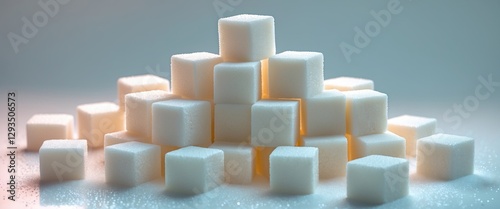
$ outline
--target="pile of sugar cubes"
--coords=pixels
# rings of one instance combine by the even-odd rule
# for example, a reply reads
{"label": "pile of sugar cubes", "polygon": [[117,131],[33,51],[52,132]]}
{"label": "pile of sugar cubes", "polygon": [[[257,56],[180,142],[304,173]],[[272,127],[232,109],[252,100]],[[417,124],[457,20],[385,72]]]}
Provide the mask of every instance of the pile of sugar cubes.
{"label": "pile of sugar cubes", "polygon": [[220,54],[201,52],[171,56],[171,90],[169,80],[152,75],[142,75],[118,78],[118,104],[107,102],[79,105],[77,109],[78,139],[73,139],[73,116],[64,114],[35,114],[27,123],[27,149],[40,152],[40,181],[61,181],[85,178],[87,147],[104,150],[106,183],[119,186],[134,186],[164,176],[167,190],[175,193],[194,194],[206,192],[224,183],[235,184],[251,184],[255,174],[267,177],[272,192],[283,194],[310,194],[315,192],[319,178],[326,179],[346,175],[348,198],[360,202],[383,203],[407,196],[409,189],[409,164],[407,158],[417,157],[417,174],[431,178],[449,180],[473,173],[474,142],[471,138],[435,133],[436,119],[405,115],[387,120],[388,95],[374,90],[374,81],[359,78],[341,77],[323,80],[323,54],[318,52],[290,51],[275,54],[274,18],[270,16],[250,15],[239,15],[220,19],[218,23]]}

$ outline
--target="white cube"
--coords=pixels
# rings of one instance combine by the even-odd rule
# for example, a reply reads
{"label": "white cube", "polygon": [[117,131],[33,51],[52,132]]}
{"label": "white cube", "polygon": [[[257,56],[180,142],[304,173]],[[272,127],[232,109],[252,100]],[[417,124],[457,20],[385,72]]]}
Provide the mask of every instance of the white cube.
{"label": "white cube", "polygon": [[345,135],[346,123],[345,119],[346,115],[346,100],[344,94],[336,90],[331,90],[329,91],[325,91],[315,96],[308,98],[302,100],[302,121],[304,134],[307,136],[318,136],[341,135]]}
{"label": "white cube", "polygon": [[341,91],[363,90],[374,90],[374,83],[372,80],[360,78],[346,77],[336,77],[338,78],[333,78],[325,80],[324,81],[324,89],[327,90],[335,89]]}
{"label": "white cube", "polygon": [[154,102],[163,101],[174,99],[179,99],[180,97],[176,95],[170,93],[166,91],[158,90],[154,90],[152,91],[148,91],[133,93],[126,95],[126,129],[131,132],[135,133],[147,140],[146,143],[151,143],[152,131],[152,105]]}
{"label": "white cube", "polygon": [[219,55],[206,52],[195,52],[197,53],[183,54],[179,54],[171,56],[171,73],[172,93],[188,99],[209,100],[213,100],[213,95],[214,85],[213,80],[214,70],[214,66],[222,62],[222,59]]}
{"label": "white cube", "polygon": [[430,178],[444,180],[451,180],[472,174],[474,171],[474,139],[468,137],[444,134],[436,134],[431,136],[422,138],[417,141],[417,174]]}
{"label": "white cube", "polygon": [[56,181],[77,180],[85,178],[85,167],[87,152],[87,140],[74,140],[59,139],[55,140],[45,140],[39,150],[40,177],[40,181]]}
{"label": "white cube", "polygon": [[225,62],[244,62],[259,61],[267,58],[276,53],[275,42],[274,20],[273,16],[253,15],[243,14],[219,19],[218,23],[219,41],[219,50],[221,55]]}
{"label": "white cube", "polygon": [[316,52],[308,52],[286,51],[269,58],[268,74],[269,84],[269,98],[308,98],[320,94],[323,90],[323,54]]}
{"label": "white cube", "polygon": [[260,62],[247,62],[243,63],[221,63],[214,66],[214,102],[217,104],[227,103],[234,104],[252,104],[258,101],[261,96],[261,67]]}
{"label": "white cube", "polygon": [[262,100],[252,105],[251,116],[251,144],[254,146],[272,147],[283,146],[295,146],[299,136],[299,101],[271,100]]}
{"label": "white cube", "polygon": [[116,144],[128,142],[133,141],[143,142],[147,142],[148,140],[139,136],[139,135],[133,133],[129,131],[118,131],[116,132],[108,133],[104,135],[104,147]]}
{"label": "white cube", "polygon": [[157,145],[148,144],[134,141],[133,142],[129,142],[112,145],[104,148],[105,162],[105,173],[106,183],[117,186],[127,186],[125,187],[135,186],[155,179],[160,177],[160,147]]}
{"label": "white cube", "polygon": [[409,162],[405,159],[397,158],[386,156],[372,155],[366,157],[351,161],[347,163],[347,198],[348,198],[354,201],[372,204],[380,204],[392,201],[406,196],[409,192]]}
{"label": "white cube", "polygon": [[119,101],[119,105],[122,110],[125,108],[125,94],[140,92],[144,91],[159,90],[169,91],[170,89],[169,85],[170,85],[168,80],[154,75],[148,74],[140,75],[124,77],[119,78],[117,82],[118,95]]}
{"label": "white cube", "polygon": [[27,150],[32,151],[38,151],[45,140],[52,139],[73,139],[73,130],[74,120],[72,115],[64,114],[35,114],[27,121],[26,126]]}
{"label": "white cube", "polygon": [[192,145],[208,147],[212,142],[212,129],[211,108],[210,103],[206,101],[188,100],[168,100],[170,101],[157,102],[153,104],[153,143],[156,144],[183,147]]}
{"label": "white cube", "polygon": [[313,194],[318,183],[319,174],[318,173],[318,149],[314,147],[300,147],[282,146],[277,148],[270,154],[270,185],[272,192],[283,194]]}
{"label": "white cube", "polygon": [[124,118],[123,113],[120,109],[118,105],[108,102],[103,102],[99,103],[86,104],[77,106],[77,114],[79,137],[77,138],[87,139],[89,147],[103,147],[104,141],[104,135],[108,133],[124,130]]}
{"label": "white cube", "polygon": [[215,136],[214,141],[237,142],[243,142],[250,143],[251,131],[251,111],[252,105],[230,104],[216,104],[215,107],[215,130],[214,128]]}
{"label": "white cube", "polygon": [[218,149],[189,146],[170,152],[165,155],[165,182],[167,190],[172,193],[189,194],[200,194],[213,189],[224,183],[224,152]]}
{"label": "white cube", "polygon": [[218,142],[214,142],[210,147],[211,148],[222,150],[224,153],[224,162],[225,174],[224,172],[226,182],[232,184],[251,184],[254,174],[254,163],[255,153],[254,148],[245,143]]}
{"label": "white cube", "polygon": [[383,133],[387,130],[387,96],[386,94],[371,90],[357,90],[355,91],[349,91],[343,92],[346,97],[346,133],[352,136],[359,136]]}
{"label": "white cube", "polygon": [[348,151],[347,140],[345,136],[341,135],[331,136],[307,137],[302,137],[300,145],[307,147],[314,147],[318,148],[319,156],[319,178],[329,178],[341,176],[345,176],[346,166],[348,159]]}
{"label": "white cube", "polygon": [[436,119],[409,115],[404,115],[395,117],[388,120],[388,130],[406,139],[406,154],[410,156],[416,156],[416,143],[418,139],[429,136],[435,134],[436,128]]}
{"label": "white cube", "polygon": [[376,134],[361,136],[358,137],[354,136],[350,137],[349,146],[350,156],[350,160],[360,158],[371,155],[382,155],[394,157],[405,158],[406,156],[405,152],[406,148],[406,143],[405,139],[390,132],[386,132],[382,134]]}

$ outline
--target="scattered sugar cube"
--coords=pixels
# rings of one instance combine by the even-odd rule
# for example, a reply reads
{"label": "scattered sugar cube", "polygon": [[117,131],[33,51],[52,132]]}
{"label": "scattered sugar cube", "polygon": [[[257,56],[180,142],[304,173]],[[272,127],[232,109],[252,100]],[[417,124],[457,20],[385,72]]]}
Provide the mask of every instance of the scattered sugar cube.
{"label": "scattered sugar cube", "polygon": [[386,94],[371,90],[357,90],[355,91],[349,91],[343,92],[346,97],[346,128],[347,134],[354,136],[359,136],[383,133],[387,130],[387,96]]}
{"label": "scattered sugar cube", "polygon": [[196,53],[172,55],[171,59],[172,93],[183,97],[189,99],[208,100],[212,100],[214,87],[213,79],[214,71],[214,66],[222,62],[222,59],[219,55],[206,52],[196,52]]}
{"label": "scattered sugar cube", "polygon": [[167,101],[157,102],[153,104],[153,143],[156,144],[183,147],[192,145],[208,147],[211,144],[212,130],[211,108],[210,103],[206,101],[188,100],[169,100]]}
{"label": "scattered sugar cube", "polygon": [[355,201],[373,204],[380,204],[392,201],[406,196],[409,192],[409,165],[408,160],[404,159],[378,155],[371,155],[347,163],[347,198]]}
{"label": "scattered sugar cube", "polygon": [[269,179],[269,158],[270,154],[274,151],[275,147],[254,147],[256,156],[255,159],[255,173],[260,175],[268,179]]}
{"label": "scattered sugar cube", "polygon": [[77,116],[78,124],[79,138],[87,139],[89,147],[103,147],[104,141],[104,135],[108,133],[124,130],[124,118],[123,113],[120,109],[118,105],[110,102],[103,102],[99,103],[86,104],[77,106]]}
{"label": "scattered sugar cube", "polygon": [[32,151],[38,151],[45,140],[52,139],[73,139],[73,128],[74,120],[72,115],[64,114],[35,114],[27,121],[26,128],[27,146],[27,150]]}
{"label": "scattered sugar cube", "polygon": [[444,134],[436,134],[431,136],[422,138],[417,141],[417,173],[420,175],[435,179],[447,180],[451,180],[472,174],[474,171],[474,139],[468,137]]}
{"label": "scattered sugar cube", "polygon": [[60,182],[68,180],[76,180],[85,178],[85,164],[87,153],[87,140],[57,139],[55,140],[45,140],[39,150],[40,176],[40,181],[58,181]]}
{"label": "scattered sugar cube", "polygon": [[283,194],[313,194],[318,183],[318,149],[314,147],[303,147],[279,146],[270,154],[270,187],[273,192]]}
{"label": "scattered sugar cube", "polygon": [[125,108],[125,94],[140,92],[144,91],[159,90],[169,91],[169,85],[170,85],[168,80],[151,74],[147,74],[145,75],[139,75],[119,78],[117,82],[118,95],[119,101],[119,105],[122,110]]}
{"label": "scattered sugar cube", "polygon": [[236,142],[243,142],[250,143],[251,131],[251,111],[252,105],[232,104],[216,104],[215,107],[215,141]]}
{"label": "scattered sugar cube", "polygon": [[224,152],[224,156],[225,178],[226,182],[232,184],[250,184],[252,181],[254,173],[254,164],[255,152],[253,148],[245,143],[215,142],[209,147],[221,150]]}
{"label": "scattered sugar cube", "polygon": [[261,97],[261,67],[260,62],[247,62],[243,63],[221,63],[214,66],[214,102],[217,104],[227,103],[234,104],[252,104],[258,101]]}
{"label": "scattered sugar cube", "polygon": [[133,141],[143,142],[147,142],[147,140],[146,139],[139,136],[138,135],[128,131],[118,131],[116,132],[108,133],[104,135],[104,147],[116,144],[128,142]]}
{"label": "scattered sugar cube", "polygon": [[348,161],[348,153],[347,140],[344,135],[338,135],[336,136],[329,136],[307,137],[302,137],[300,145],[307,147],[314,147],[318,148],[319,156],[319,178],[330,178],[340,176],[345,176],[346,165]]}
{"label": "scattered sugar cube", "polygon": [[160,177],[160,147],[157,145],[148,144],[134,141],[133,142],[129,142],[112,145],[104,148],[105,162],[105,177],[108,184],[119,186],[124,186],[128,187],[132,186],[136,186],[145,182],[153,180]]}
{"label": "scattered sugar cube", "polygon": [[174,193],[187,194],[200,194],[213,189],[224,183],[224,152],[218,149],[189,146],[170,152],[165,155],[165,182],[167,190]]}
{"label": "scattered sugar cube", "polygon": [[172,94],[166,91],[158,90],[151,90],[153,91],[148,91],[133,93],[126,95],[126,129],[131,132],[135,133],[143,138],[147,139],[146,143],[151,143],[152,131],[152,105],[154,102],[163,101],[174,99],[179,99],[180,97],[174,94]]}
{"label": "scattered sugar cube", "polygon": [[303,124],[303,129],[306,136],[317,136],[340,135],[345,135],[346,123],[345,119],[346,115],[346,99],[343,93],[336,90],[331,90],[329,91],[325,91],[317,95],[302,100],[302,112],[303,120],[301,121]]}
{"label": "scattered sugar cube", "polygon": [[272,16],[254,15],[243,14],[219,19],[218,23],[219,41],[219,50],[221,55],[225,62],[246,62],[259,61],[267,58],[275,54],[276,50],[275,43],[274,18]]}
{"label": "scattered sugar cube", "polygon": [[298,140],[299,132],[299,101],[271,100],[261,100],[254,104],[251,111],[251,144],[254,146],[274,147],[281,146],[294,146]]}
{"label": "scattered sugar cube", "polygon": [[405,158],[406,143],[405,139],[388,131],[382,134],[376,134],[361,136],[358,137],[354,136],[350,137],[349,145],[350,149],[350,158],[351,160],[371,155],[382,155],[394,157]]}
{"label": "scattered sugar cube", "polygon": [[325,80],[324,83],[324,89],[327,90],[335,89],[341,91],[363,90],[374,90],[374,83],[372,80],[360,78],[346,77],[336,77],[338,78],[333,78]]}
{"label": "scattered sugar cube", "polygon": [[269,98],[308,98],[320,94],[323,90],[323,54],[316,52],[308,52],[286,51],[270,57],[269,60],[268,72],[269,86]]}
{"label": "scattered sugar cube", "polygon": [[436,128],[436,119],[432,118],[428,118],[408,115],[404,115],[395,117],[388,120],[388,130],[406,139],[406,154],[410,156],[416,156],[416,143],[418,139],[429,136],[435,134]]}

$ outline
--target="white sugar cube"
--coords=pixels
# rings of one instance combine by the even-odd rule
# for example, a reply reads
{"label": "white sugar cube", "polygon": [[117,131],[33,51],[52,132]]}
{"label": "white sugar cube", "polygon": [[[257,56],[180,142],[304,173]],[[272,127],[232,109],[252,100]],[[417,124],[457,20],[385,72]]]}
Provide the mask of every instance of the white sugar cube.
{"label": "white sugar cube", "polygon": [[73,130],[74,120],[72,115],[64,114],[35,114],[27,121],[26,126],[27,150],[32,151],[38,151],[45,140],[52,139],[73,139]]}
{"label": "white sugar cube", "polygon": [[373,155],[351,161],[347,163],[347,198],[354,201],[372,204],[380,204],[392,201],[406,196],[409,192],[409,162],[405,159],[397,158],[386,156]]}
{"label": "white sugar cube", "polygon": [[227,183],[234,184],[250,184],[252,181],[254,173],[254,163],[255,153],[254,149],[250,146],[244,143],[215,142],[209,147],[221,150],[225,153],[224,154],[225,179]]}
{"label": "white sugar cube", "polygon": [[125,108],[125,94],[140,92],[144,91],[159,90],[169,91],[170,87],[169,86],[169,80],[153,75],[149,74],[144,75],[139,75],[119,78],[117,82],[118,95],[119,101],[119,105],[122,110]]}
{"label": "white sugar cube", "polygon": [[271,100],[262,100],[252,105],[251,116],[251,144],[254,146],[272,147],[283,146],[294,146],[298,140],[299,132],[299,101]]}
{"label": "white sugar cube", "polygon": [[243,14],[219,19],[218,23],[219,41],[219,50],[221,55],[225,62],[244,62],[259,61],[267,58],[275,54],[275,41],[274,20],[273,16],[253,15]]}
{"label": "white sugar cube", "polygon": [[418,139],[429,136],[435,134],[436,128],[436,119],[409,115],[404,115],[395,117],[388,120],[388,130],[406,139],[406,154],[410,156],[416,156],[416,143]]}
{"label": "white sugar cube", "polygon": [[214,87],[213,79],[214,71],[214,66],[222,62],[222,59],[219,55],[206,52],[195,52],[197,53],[183,54],[179,54],[171,56],[171,73],[172,93],[189,99],[212,100]]}
{"label": "white sugar cube", "polygon": [[302,137],[300,145],[307,147],[314,147],[318,148],[319,156],[319,178],[330,178],[345,175],[346,165],[348,161],[348,151],[347,140],[345,136],[341,135],[331,136],[307,137]]}
{"label": "white sugar cube", "polygon": [[260,62],[247,62],[243,63],[221,63],[214,66],[214,102],[217,104],[227,103],[236,104],[252,104],[259,100],[261,96],[261,67]]}
{"label": "white sugar cube", "polygon": [[303,131],[306,136],[317,136],[340,135],[345,135],[346,123],[345,119],[346,115],[346,100],[344,94],[336,90],[331,90],[329,91],[325,91],[317,95],[302,100],[302,115]]}
{"label": "white sugar cube", "polygon": [[108,184],[119,186],[136,186],[145,182],[153,180],[160,177],[160,147],[157,145],[148,144],[134,141],[133,142],[129,142],[112,145],[104,148],[105,162],[105,177]]}
{"label": "white sugar cube", "polygon": [[313,194],[318,183],[319,174],[318,173],[318,149],[314,147],[300,147],[282,146],[277,148],[270,154],[270,187],[273,192],[283,194]]}
{"label": "white sugar cube", "polygon": [[153,90],[151,91],[147,91],[128,94],[126,96],[126,129],[131,132],[135,133],[147,140],[146,143],[151,143],[152,131],[152,105],[154,102],[170,100],[171,99],[179,99],[180,97],[176,95],[160,90]]}
{"label": "white sugar cube", "polygon": [[147,140],[146,139],[139,136],[138,135],[128,131],[118,131],[116,132],[108,133],[104,135],[104,147],[116,144],[128,142],[133,141],[143,142],[147,142]]}
{"label": "white sugar cube", "polygon": [[444,134],[436,134],[431,136],[422,138],[417,141],[417,173],[420,175],[435,179],[447,180],[451,180],[468,175],[473,174],[474,170],[474,139],[468,137]]}
{"label": "white sugar cube", "polygon": [[268,72],[269,86],[269,98],[308,98],[320,94],[323,90],[323,54],[316,52],[308,52],[286,51],[270,57],[269,60]]}
{"label": "white sugar cube", "polygon": [[108,133],[124,130],[124,118],[123,113],[120,109],[118,105],[108,102],[103,102],[99,103],[86,104],[77,106],[77,114],[79,137],[83,139],[87,139],[89,147],[103,147],[104,141],[104,135]]}
{"label": "white sugar cube", "polygon": [[335,89],[341,91],[363,90],[365,89],[368,90],[373,90],[374,88],[374,83],[372,80],[360,78],[346,77],[336,77],[338,78],[333,78],[325,80],[324,83],[324,89],[326,90]]}
{"label": "white sugar cube", "polygon": [[350,149],[350,158],[351,160],[371,155],[382,155],[394,157],[405,158],[406,143],[405,139],[390,132],[386,132],[382,134],[376,134],[361,136],[357,137],[353,136],[350,137],[349,145]]}
{"label": "white sugar cube", "polygon": [[216,104],[215,107],[215,130],[214,128],[215,136],[214,141],[237,142],[243,142],[250,143],[251,129],[251,111],[252,105],[230,104]]}
{"label": "white sugar cube", "polygon": [[166,101],[153,103],[153,143],[156,144],[183,147],[192,145],[208,147],[211,143],[212,131],[211,107],[210,103],[206,101],[188,100],[170,100]]}
{"label": "white sugar cube", "polygon": [[224,182],[224,152],[218,149],[189,146],[170,152],[165,155],[165,182],[167,190],[174,193],[187,194],[200,194],[216,188]]}
{"label": "white sugar cube", "polygon": [[355,91],[349,91],[343,92],[346,97],[346,129],[348,135],[355,136],[359,136],[383,133],[387,130],[387,96],[386,94],[371,90],[357,90]]}
{"label": "white sugar cube", "polygon": [[85,164],[87,153],[87,140],[74,140],[59,139],[55,140],[45,140],[39,150],[40,176],[40,181],[58,181],[85,179]]}

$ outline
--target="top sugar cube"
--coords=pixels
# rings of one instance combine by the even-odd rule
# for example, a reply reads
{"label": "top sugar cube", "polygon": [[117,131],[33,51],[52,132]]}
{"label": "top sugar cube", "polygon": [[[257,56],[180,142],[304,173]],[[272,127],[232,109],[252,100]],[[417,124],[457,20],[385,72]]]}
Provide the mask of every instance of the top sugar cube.
{"label": "top sugar cube", "polygon": [[267,58],[275,54],[276,50],[275,43],[274,18],[271,16],[251,15],[243,14],[240,15],[219,19],[218,23],[219,39],[219,50],[224,62],[246,62],[259,61]]}
{"label": "top sugar cube", "polygon": [[146,74],[145,75],[141,75],[125,77],[119,78],[117,82],[118,93],[119,105],[123,111],[125,107],[125,95],[131,93],[141,92],[145,91],[158,90],[170,91],[170,84],[168,80],[154,75]]}

